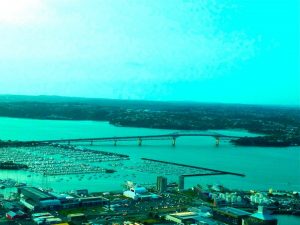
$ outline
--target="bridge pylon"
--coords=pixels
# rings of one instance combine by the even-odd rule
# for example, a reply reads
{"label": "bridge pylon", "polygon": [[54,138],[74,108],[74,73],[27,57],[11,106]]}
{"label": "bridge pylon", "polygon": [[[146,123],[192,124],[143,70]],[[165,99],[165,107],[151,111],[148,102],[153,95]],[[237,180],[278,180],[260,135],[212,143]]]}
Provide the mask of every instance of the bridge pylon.
{"label": "bridge pylon", "polygon": [[220,143],[220,137],[215,137],[216,139],[216,146],[218,147]]}
{"label": "bridge pylon", "polygon": [[138,146],[142,146],[142,138],[138,138]]}
{"label": "bridge pylon", "polygon": [[172,146],[175,147],[176,145],[176,137],[172,137]]}

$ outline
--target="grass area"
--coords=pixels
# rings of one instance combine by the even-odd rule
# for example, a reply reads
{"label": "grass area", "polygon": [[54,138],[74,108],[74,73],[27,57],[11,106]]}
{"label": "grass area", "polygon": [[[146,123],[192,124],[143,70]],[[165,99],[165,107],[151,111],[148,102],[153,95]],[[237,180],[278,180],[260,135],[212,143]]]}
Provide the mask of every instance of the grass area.
{"label": "grass area", "polygon": [[82,213],[90,215],[95,214],[97,214],[101,212],[104,212],[104,210],[102,206],[97,206],[93,207],[83,208],[69,209],[65,209],[58,211],[60,215],[67,216],[69,214]]}
{"label": "grass area", "polygon": [[84,208],[80,208],[76,209],[66,209],[60,210],[57,212],[61,215],[66,216],[69,214],[81,213],[85,213],[86,211],[86,209]]}
{"label": "grass area", "polygon": [[191,190],[187,190],[183,192],[182,193],[182,194],[190,198],[196,197],[199,195],[197,193]]}
{"label": "grass area", "polygon": [[187,209],[187,207],[178,207],[180,208],[176,207],[171,207],[173,208],[162,208],[157,210],[157,212],[162,213],[169,213],[177,211],[183,211]]}
{"label": "grass area", "polygon": [[141,223],[153,224],[158,223],[161,221],[158,219],[148,218],[150,219],[141,220]]}

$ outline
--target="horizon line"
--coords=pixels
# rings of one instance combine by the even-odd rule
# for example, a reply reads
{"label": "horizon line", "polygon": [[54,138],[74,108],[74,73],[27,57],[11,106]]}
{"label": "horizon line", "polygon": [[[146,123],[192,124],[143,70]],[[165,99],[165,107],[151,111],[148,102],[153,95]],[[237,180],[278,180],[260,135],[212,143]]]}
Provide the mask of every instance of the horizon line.
{"label": "horizon line", "polygon": [[298,104],[284,104],[264,103],[250,103],[230,102],[212,102],[206,101],[186,100],[167,100],[139,99],[132,99],[112,98],[95,97],[77,96],[56,95],[39,94],[37,95],[19,94],[0,94],[0,97],[8,96],[13,97],[31,97],[36,98],[40,97],[65,98],[81,99],[100,100],[123,101],[127,101],[136,102],[141,101],[145,102],[170,103],[177,103],[184,104],[182,103],[193,104],[209,104],[230,105],[235,105],[254,106],[279,107],[296,108],[300,108],[300,103]]}

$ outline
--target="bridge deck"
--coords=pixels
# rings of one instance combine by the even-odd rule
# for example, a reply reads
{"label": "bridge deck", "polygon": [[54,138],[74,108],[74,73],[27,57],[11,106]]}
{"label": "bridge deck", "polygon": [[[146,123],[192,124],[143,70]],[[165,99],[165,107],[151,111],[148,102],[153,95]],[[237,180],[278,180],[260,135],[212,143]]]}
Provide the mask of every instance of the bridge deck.
{"label": "bridge deck", "polygon": [[217,138],[232,139],[236,139],[241,137],[242,136],[224,135],[220,134],[190,133],[185,133],[179,134],[181,133],[178,133],[174,134],[154,135],[129,136],[110,137],[90,138],[85,138],[65,139],[48,140],[32,141],[24,141],[23,143],[56,143],[77,142],[96,142],[117,141],[125,141],[140,140],[138,139],[145,140],[158,140],[175,139],[179,137],[212,137]]}

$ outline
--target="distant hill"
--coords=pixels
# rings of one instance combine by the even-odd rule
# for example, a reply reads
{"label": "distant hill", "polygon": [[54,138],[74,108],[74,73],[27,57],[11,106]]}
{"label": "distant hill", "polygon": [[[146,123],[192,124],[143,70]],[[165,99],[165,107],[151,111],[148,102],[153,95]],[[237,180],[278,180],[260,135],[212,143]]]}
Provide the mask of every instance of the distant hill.
{"label": "distant hill", "polygon": [[118,106],[135,107],[160,106],[175,106],[179,107],[194,106],[219,106],[228,107],[226,106],[233,107],[248,107],[252,108],[255,107],[262,108],[260,107],[271,108],[300,108],[300,106],[293,106],[271,105],[261,105],[249,104],[227,103],[202,102],[186,101],[162,101],[140,100],[131,100],[115,99],[95,98],[75,97],[71,97],[51,95],[40,95],[36,96],[26,95],[0,95],[0,102],[33,102],[56,103],[78,103],[93,104],[105,106],[115,106],[120,107]]}
{"label": "distant hill", "polygon": [[83,120],[106,121],[114,125],[119,126],[151,128],[182,130],[201,130],[234,129],[245,129],[251,132],[266,134],[269,135],[256,138],[242,138],[234,142],[239,145],[266,146],[289,146],[300,145],[300,108],[293,107],[273,106],[230,104],[183,102],[143,101],[103,99],[51,96],[33,96],[11,95],[0,95],[0,116],[7,117],[39,119],[58,120]]}

